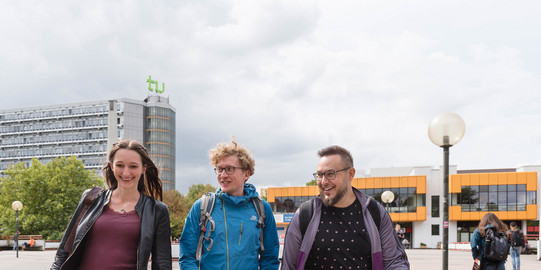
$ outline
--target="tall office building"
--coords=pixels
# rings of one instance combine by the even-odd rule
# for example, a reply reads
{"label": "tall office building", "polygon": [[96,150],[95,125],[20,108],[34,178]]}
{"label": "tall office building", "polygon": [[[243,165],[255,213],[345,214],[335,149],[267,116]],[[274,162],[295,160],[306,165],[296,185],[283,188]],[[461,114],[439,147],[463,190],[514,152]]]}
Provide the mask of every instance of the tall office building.
{"label": "tall office building", "polygon": [[175,190],[175,110],[169,103],[169,99],[159,96],[149,96],[143,101],[127,99],[106,100],[86,102],[4,110],[0,110],[0,174],[4,172],[11,164],[22,162],[29,166],[33,157],[44,163],[61,156],[76,156],[83,161],[85,168],[100,171],[107,157],[107,152],[119,138],[132,139],[143,142],[153,160],[160,169],[164,191]]}

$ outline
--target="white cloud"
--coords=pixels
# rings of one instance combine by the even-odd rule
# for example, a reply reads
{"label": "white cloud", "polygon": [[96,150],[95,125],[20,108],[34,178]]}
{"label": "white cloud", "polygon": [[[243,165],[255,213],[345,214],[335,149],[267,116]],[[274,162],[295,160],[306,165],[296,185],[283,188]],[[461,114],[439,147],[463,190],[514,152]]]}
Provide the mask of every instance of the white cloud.
{"label": "white cloud", "polygon": [[302,185],[309,181],[317,162],[316,150],[331,144],[339,144],[351,149],[358,169],[395,166],[436,165],[441,163],[441,150],[431,144],[427,136],[428,122],[439,113],[449,110],[458,113],[465,119],[467,129],[464,140],[451,149],[451,163],[459,164],[459,169],[505,167],[537,163],[541,143],[540,128],[534,124],[540,119],[540,39],[535,26],[540,25],[539,4],[518,0],[510,4],[503,1],[457,1],[437,3],[430,1],[270,1],[188,1],[170,3],[143,1],[95,1],[82,3],[67,1],[42,2],[14,1],[6,3],[0,13],[0,33],[6,42],[0,43],[0,78],[3,82],[0,107],[9,108],[124,97],[142,100],[148,93],[145,80],[149,75],[166,85],[166,94],[177,110],[177,188],[185,193],[192,183],[217,184],[207,157],[208,150],[233,135],[255,153],[257,168],[252,180],[257,186]]}

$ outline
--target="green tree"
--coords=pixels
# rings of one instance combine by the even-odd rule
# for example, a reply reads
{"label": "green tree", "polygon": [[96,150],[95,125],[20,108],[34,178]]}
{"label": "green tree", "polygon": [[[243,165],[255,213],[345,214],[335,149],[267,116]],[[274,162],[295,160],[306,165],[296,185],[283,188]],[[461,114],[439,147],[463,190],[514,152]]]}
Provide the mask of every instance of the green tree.
{"label": "green tree", "polygon": [[168,207],[170,215],[171,224],[171,228],[172,238],[175,239],[179,238],[182,232],[189,208],[186,204],[186,199],[184,195],[175,190],[171,190],[166,192],[165,192],[163,197],[163,201]]}
{"label": "green tree", "polygon": [[205,185],[201,184],[195,184],[190,187],[187,195],[185,196],[180,193],[177,190],[165,192],[163,202],[168,206],[170,215],[171,223],[171,230],[173,239],[176,239],[180,237],[185,224],[185,221],[189,212],[195,201],[201,197],[207,192],[213,192],[217,189],[209,184]]}
{"label": "green tree", "polygon": [[188,193],[186,197],[187,202],[186,200],[187,206],[188,204],[190,209],[194,202],[207,192],[213,192],[217,189],[209,184],[205,185],[201,184],[193,184],[189,189]]}
{"label": "green tree", "polygon": [[85,170],[82,161],[74,157],[59,157],[44,165],[36,159],[32,159],[32,164],[28,168],[22,163],[12,165],[4,172],[5,176],[0,180],[0,228],[4,228],[3,234],[13,234],[15,230],[15,214],[11,207],[12,202],[18,200],[23,203],[23,208],[19,214],[19,229],[22,234],[41,234],[47,239],[60,239],[77,205],[84,190],[97,185],[104,187],[104,181],[93,171]]}
{"label": "green tree", "polygon": [[306,183],[306,186],[316,186],[317,184],[317,180],[315,179],[312,180]]}

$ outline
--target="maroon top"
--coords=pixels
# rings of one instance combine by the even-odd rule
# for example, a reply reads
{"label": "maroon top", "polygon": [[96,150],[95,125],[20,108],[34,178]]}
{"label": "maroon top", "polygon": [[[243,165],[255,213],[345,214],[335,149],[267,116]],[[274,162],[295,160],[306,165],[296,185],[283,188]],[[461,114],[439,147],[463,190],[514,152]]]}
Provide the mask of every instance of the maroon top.
{"label": "maroon top", "polygon": [[132,270],[137,268],[137,251],[140,234],[140,222],[138,214],[135,210],[124,213],[115,212],[106,205],[103,212],[93,225],[89,231],[84,244],[85,248],[79,269],[128,269]]}

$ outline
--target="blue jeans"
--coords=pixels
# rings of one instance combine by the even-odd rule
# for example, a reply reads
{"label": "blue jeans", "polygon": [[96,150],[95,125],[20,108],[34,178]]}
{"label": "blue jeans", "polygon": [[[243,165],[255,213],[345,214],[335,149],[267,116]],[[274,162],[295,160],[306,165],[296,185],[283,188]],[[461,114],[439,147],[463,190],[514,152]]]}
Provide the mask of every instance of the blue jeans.
{"label": "blue jeans", "polygon": [[520,268],[520,256],[522,248],[523,247],[520,246],[516,247],[512,247],[510,248],[510,252],[512,260],[513,270],[515,270],[518,268]]}

